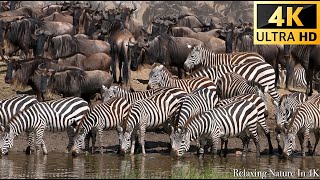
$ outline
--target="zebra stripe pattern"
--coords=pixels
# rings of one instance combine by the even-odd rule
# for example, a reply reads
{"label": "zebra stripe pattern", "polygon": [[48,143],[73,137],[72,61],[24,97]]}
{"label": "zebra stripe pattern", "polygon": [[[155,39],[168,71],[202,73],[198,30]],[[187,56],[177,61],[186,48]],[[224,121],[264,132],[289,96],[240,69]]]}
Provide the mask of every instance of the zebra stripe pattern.
{"label": "zebra stripe pattern", "polygon": [[157,63],[156,62],[153,66],[151,71],[149,75],[149,80],[148,85],[152,88],[159,86],[162,87],[177,87],[182,89],[188,93],[190,93],[195,90],[202,87],[205,88],[212,89],[216,90],[216,86],[212,81],[212,80],[207,77],[201,77],[185,79],[181,79],[173,78],[171,73],[162,65]]}
{"label": "zebra stripe pattern", "polygon": [[276,139],[278,144],[278,151],[282,152],[282,147],[280,146],[280,142],[281,138],[280,135],[282,131],[284,133],[286,128],[291,121],[292,116],[295,111],[298,107],[300,105],[304,102],[308,100],[307,94],[299,92],[296,92],[288,95],[283,95],[280,100],[280,103],[276,110],[276,128],[275,130],[277,133]]}
{"label": "zebra stripe pattern", "polygon": [[216,53],[209,49],[201,46],[202,45],[196,45],[189,54],[184,64],[184,66],[187,71],[190,70],[199,65],[205,66],[212,67],[219,65],[241,64],[255,61],[260,62],[265,62],[264,58],[260,55],[258,53],[250,52],[228,53]]}
{"label": "zebra stripe pattern", "polygon": [[[34,104],[38,103],[37,98],[36,100],[35,96],[26,95],[22,94],[24,95],[19,95],[0,100],[0,127],[1,125],[0,131],[4,131],[10,119],[17,113],[22,111],[23,110],[28,108]],[[33,142],[33,133],[28,131],[27,130],[28,140],[28,146],[26,151],[27,155],[31,153],[31,149]]]}
{"label": "zebra stripe pattern", "polygon": [[267,89],[273,100],[274,105],[278,106],[278,105],[280,98],[278,93],[276,89],[275,80],[275,72],[272,66],[269,64],[265,62],[251,62],[251,63],[232,65],[221,65],[214,67],[204,67],[194,72],[189,76],[194,77],[210,77],[215,83],[218,78],[219,78],[228,73],[232,72],[236,73],[240,75],[244,78],[248,80],[252,80],[259,84],[265,89]]}
{"label": "zebra stripe pattern", "polygon": [[273,148],[271,140],[269,127],[267,126],[265,117],[267,109],[267,106],[264,101],[259,95],[253,94],[244,94],[242,95],[237,96],[227,99],[221,100],[217,103],[216,107],[222,107],[230,103],[240,100],[246,100],[251,102],[256,105],[255,106],[257,110],[258,116],[258,122],[267,138],[269,147],[269,151],[270,155],[273,151]]}
{"label": "zebra stripe pattern", "polygon": [[73,123],[79,124],[79,121],[89,109],[87,102],[80,98],[76,97],[71,97],[45,102],[41,102],[33,105],[27,109],[13,116],[11,120],[8,125],[8,129],[7,129],[2,142],[0,142],[0,146],[3,154],[6,154],[13,145],[13,141],[14,137],[20,134],[20,133],[29,129],[32,129],[36,136],[36,150],[38,154],[41,145],[44,154],[47,154],[47,151],[45,143],[43,139],[44,130],[47,130],[55,132],[67,130],[68,135],[69,139],[69,143],[67,147],[67,151],[70,151],[73,144],[74,131],[72,127]]}
{"label": "zebra stripe pattern", "polygon": [[212,153],[217,153],[217,149],[216,146],[220,137],[224,140],[230,137],[238,136],[242,139],[244,146],[244,151],[243,156],[247,152],[249,140],[248,136],[246,134],[246,130],[253,136],[257,151],[256,153],[258,157],[260,153],[259,137],[257,133],[257,121],[258,119],[257,110],[254,104],[246,100],[241,100],[229,104],[223,107],[212,109],[199,114],[189,119],[183,128],[177,130],[173,133],[171,133],[170,138],[172,144],[171,154],[174,156],[182,156],[184,152],[188,151],[190,146],[190,142],[201,137],[206,137],[210,140],[212,145],[211,150]]}
{"label": "zebra stripe pattern", "polygon": [[135,136],[139,130],[139,137],[140,143],[142,147],[142,153],[145,154],[145,149],[144,142],[146,129],[153,129],[161,125],[165,125],[170,120],[171,120],[174,113],[179,107],[181,97],[186,94],[183,90],[177,88],[176,93],[180,93],[182,96],[180,97],[173,95],[172,91],[166,91],[160,92],[150,97],[136,102],[132,104],[129,112],[128,119],[124,122],[123,126],[119,128],[120,134],[120,146],[121,148],[120,153],[124,155],[131,145],[131,154],[135,153],[134,152]]}
{"label": "zebra stripe pattern", "polygon": [[[306,76],[305,69],[303,67],[299,66],[298,66],[294,68],[294,76],[292,80],[293,80],[293,87],[307,88]],[[285,86],[285,82],[287,78],[286,77],[286,69],[282,70],[278,70],[281,72],[280,75],[279,85],[284,86]]]}
{"label": "zebra stripe pattern", "polygon": [[[260,84],[255,82],[256,81],[249,81],[238,74],[233,72],[224,75],[220,78],[217,81],[217,92],[220,98],[223,99],[227,99],[236,96],[246,94],[256,94],[260,96],[267,105],[267,100],[263,92],[267,92],[268,90],[263,88]],[[267,114],[267,109],[266,112]]]}
{"label": "zebra stripe pattern", "polygon": [[287,157],[287,156],[291,155],[293,150],[295,147],[295,135],[297,135],[299,139],[303,157],[305,157],[305,149],[307,144],[305,143],[310,142],[310,132],[314,132],[315,136],[315,145],[312,151],[310,148],[309,150],[313,156],[314,153],[317,145],[319,141],[320,135],[320,97],[318,94],[317,96],[301,104],[296,110],[289,125],[285,134],[284,145],[283,155]]}
{"label": "zebra stripe pattern", "polygon": [[[116,127],[121,125],[122,121],[127,117],[130,106],[129,102],[125,98],[113,97],[105,102],[96,106],[96,107],[90,110],[82,119],[77,129],[73,147],[72,148],[72,154],[75,155],[79,154],[79,150],[83,143],[85,137],[93,128],[97,130],[98,134],[98,144],[100,148],[100,152],[102,152],[101,142],[103,134],[103,130],[107,130],[116,129]],[[94,141],[92,145],[94,148]]]}

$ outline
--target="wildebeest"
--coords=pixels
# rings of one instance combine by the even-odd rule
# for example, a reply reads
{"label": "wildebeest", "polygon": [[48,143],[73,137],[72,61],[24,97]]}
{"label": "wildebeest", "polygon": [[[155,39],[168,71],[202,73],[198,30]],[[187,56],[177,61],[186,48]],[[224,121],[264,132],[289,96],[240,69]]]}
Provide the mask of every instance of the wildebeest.
{"label": "wildebeest", "polygon": [[80,54],[73,56],[75,58],[68,58],[64,60],[60,59],[58,60],[58,64],[62,64],[66,65],[75,66],[80,68],[86,71],[97,70],[103,70],[109,72],[110,72],[110,66],[112,62],[112,61],[111,57],[104,53],[96,53],[86,57]]}
{"label": "wildebeest", "polygon": [[216,37],[208,35],[208,33],[202,32],[195,32],[189,28],[187,27],[173,27],[171,30],[172,35],[175,37],[188,37],[192,38],[197,39],[203,42],[205,47],[214,51],[215,52],[225,52],[225,41]]}
{"label": "wildebeest", "polygon": [[43,21],[43,25],[35,31],[35,35],[38,31],[42,31],[41,30],[50,32],[50,35],[55,36],[66,34],[72,34],[73,32],[73,25],[69,23],[64,22],[48,21]]}
{"label": "wildebeest", "polygon": [[73,20],[73,17],[69,15],[65,15],[59,12],[55,12],[49,16],[42,18],[42,20],[47,21],[65,22],[68,23],[72,24]]}
{"label": "wildebeest", "polygon": [[28,7],[23,7],[13,10],[8,11],[0,12],[0,17],[19,16],[31,17],[35,17],[35,13],[33,12],[32,8]]}
{"label": "wildebeest", "polygon": [[178,68],[178,78],[182,78],[184,74],[184,63],[188,56],[191,51],[186,44],[188,44],[192,46],[196,46],[200,44],[204,47],[204,43],[199,40],[193,38],[181,37],[174,37],[168,34],[164,33],[155,38],[149,42],[141,49],[141,53],[139,58],[137,57],[132,58],[133,60],[131,64],[131,68],[134,72],[138,69],[138,65],[146,62],[143,54],[147,55],[147,56],[153,60],[149,63],[152,64],[155,62],[161,63],[167,67],[169,66],[173,66]]}
{"label": "wildebeest", "polygon": [[89,103],[91,97],[95,96],[96,93],[100,92],[102,85],[110,87],[112,83],[112,76],[107,72],[99,70],[89,71],[84,71],[75,69],[71,69],[59,71],[52,70],[54,69],[41,68],[39,73],[41,76],[41,80],[36,83],[40,83],[40,89],[41,93],[54,93],[61,94],[65,97],[72,96],[82,97],[84,99]]}
{"label": "wildebeest", "polygon": [[81,38],[75,38],[68,34],[63,34],[65,35],[60,35],[52,38],[49,42],[48,54],[48,58],[59,59],[57,58],[67,57],[80,53],[85,55],[88,56],[92,54],[99,53],[103,53],[110,54],[110,47],[109,43],[99,40],[92,40]]}
{"label": "wildebeest", "polygon": [[320,69],[320,46],[318,45],[291,45],[290,50],[290,56],[291,54],[290,60],[287,65],[286,67],[287,73],[287,78],[286,82],[288,83],[292,81],[293,76],[294,72],[293,71],[294,63],[300,63],[303,67],[305,69],[306,75],[307,85],[306,94],[308,94],[308,96],[311,96],[313,92],[312,86],[312,82],[315,71],[319,71]]}

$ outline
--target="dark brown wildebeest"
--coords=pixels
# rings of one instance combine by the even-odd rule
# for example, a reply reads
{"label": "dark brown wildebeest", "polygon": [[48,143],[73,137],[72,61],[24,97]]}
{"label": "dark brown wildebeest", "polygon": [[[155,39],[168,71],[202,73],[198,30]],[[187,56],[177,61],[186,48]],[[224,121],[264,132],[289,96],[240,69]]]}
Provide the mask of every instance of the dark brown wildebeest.
{"label": "dark brown wildebeest", "polygon": [[174,37],[187,37],[197,39],[203,42],[205,47],[217,53],[221,52],[221,53],[226,51],[225,48],[225,41],[217,37],[211,36],[204,32],[195,32],[189,28],[187,27],[173,27],[170,31]]}
{"label": "dark brown wildebeest", "polygon": [[68,57],[76,54],[79,53],[83,54],[87,56],[97,53],[103,53],[110,54],[110,46],[108,42],[106,42],[99,40],[92,40],[81,38],[75,38],[68,34],[63,34],[65,35],[60,35],[52,38],[49,42],[48,47],[48,57],[51,58],[56,59],[64,57]]}
{"label": "dark brown wildebeest", "polygon": [[141,49],[140,55],[137,57],[133,57],[131,67],[130,65],[131,70],[135,71],[138,69],[138,65],[146,63],[145,59],[148,58],[152,60],[147,64],[152,64],[156,62],[160,63],[164,65],[168,68],[169,66],[173,66],[178,68],[178,78],[182,78],[184,74],[184,63],[188,56],[191,51],[192,50],[188,48],[187,44],[194,46],[201,44],[202,47],[205,44],[199,40],[193,38],[181,37],[174,37],[168,34],[163,33],[152,40],[145,45]]}
{"label": "dark brown wildebeest", "polygon": [[49,16],[42,18],[42,20],[47,21],[65,22],[68,23],[72,24],[73,22],[73,17],[69,15],[65,15],[59,12],[55,12]]}
{"label": "dark brown wildebeest", "polygon": [[27,7],[22,7],[17,9],[10,11],[12,10],[3,12],[0,13],[0,17],[7,17],[12,16],[10,17],[17,16],[33,17],[35,17],[35,15],[32,9],[33,8]]}
{"label": "dark brown wildebeest", "polygon": [[286,71],[287,69],[287,75],[286,86],[288,87],[294,76],[294,72],[293,70],[294,64],[300,63],[303,67],[305,69],[306,75],[307,86],[306,93],[309,96],[311,96],[313,92],[312,86],[312,82],[313,78],[315,72],[320,70],[320,46],[318,45],[291,45],[290,50],[290,58],[288,63],[287,61]]}
{"label": "dark brown wildebeest", "polygon": [[36,83],[39,83],[41,93],[56,93],[61,94],[65,97],[72,96],[82,97],[84,99],[88,102],[90,102],[90,100],[95,94],[100,92],[102,85],[110,87],[112,83],[112,77],[110,73],[103,71],[99,70],[89,71],[80,71],[76,69],[70,69],[66,70],[56,71],[52,69],[41,68],[39,73],[41,75],[41,79]]}
{"label": "dark brown wildebeest", "polygon": [[105,71],[110,72],[110,68],[112,61],[111,57],[104,53],[96,53],[84,58],[80,57],[84,55],[79,54],[75,55],[75,58],[70,58],[66,60],[59,59],[58,62],[58,64],[62,64],[71,66],[75,66],[80,68],[86,71],[97,70],[101,70]]}

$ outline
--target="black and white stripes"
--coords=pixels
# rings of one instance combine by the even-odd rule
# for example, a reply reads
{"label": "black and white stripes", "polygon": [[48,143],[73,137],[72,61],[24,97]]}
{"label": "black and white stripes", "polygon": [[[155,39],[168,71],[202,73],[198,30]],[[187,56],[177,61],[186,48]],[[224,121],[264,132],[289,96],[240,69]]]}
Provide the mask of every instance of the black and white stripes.
{"label": "black and white stripes", "polygon": [[256,151],[258,157],[260,154],[259,137],[257,133],[257,123],[258,119],[257,110],[254,104],[246,100],[240,100],[229,104],[223,107],[212,109],[199,114],[189,119],[182,129],[175,130],[172,134],[171,132],[170,138],[172,145],[171,153],[176,156],[182,156],[184,152],[188,151],[190,146],[190,142],[201,137],[205,137],[211,141],[212,145],[211,152],[216,154],[217,150],[217,146],[219,138],[224,140],[230,137],[238,136],[243,140],[244,148],[244,155],[247,151],[247,148],[249,141],[246,131],[247,129],[251,137],[252,135],[256,144],[257,152]]}
{"label": "black and white stripes", "polygon": [[260,55],[256,53],[251,52],[229,53],[216,53],[211,50],[204,47],[201,47],[201,45],[197,45],[199,46],[195,46],[189,54],[184,64],[184,68],[188,71],[199,65],[205,66],[212,67],[219,65],[241,64],[254,61],[263,62],[265,61],[263,57]]}
{"label": "black and white stripes", "polygon": [[72,127],[74,123],[78,124],[79,121],[85,113],[89,110],[88,103],[82,99],[77,97],[70,97],[47,102],[43,102],[35,104],[30,107],[24,111],[21,112],[12,117],[12,118],[8,124],[8,128],[6,129],[6,133],[2,142],[0,142],[0,146],[3,154],[7,153],[9,148],[13,147],[13,138],[18,135],[22,132],[27,130],[31,130],[35,133],[36,137],[36,151],[39,152],[41,146],[44,154],[47,154],[47,151],[45,143],[43,139],[43,135],[45,130],[53,131],[54,132],[67,130],[69,138],[69,143],[67,149],[69,152],[73,144],[74,131]]}

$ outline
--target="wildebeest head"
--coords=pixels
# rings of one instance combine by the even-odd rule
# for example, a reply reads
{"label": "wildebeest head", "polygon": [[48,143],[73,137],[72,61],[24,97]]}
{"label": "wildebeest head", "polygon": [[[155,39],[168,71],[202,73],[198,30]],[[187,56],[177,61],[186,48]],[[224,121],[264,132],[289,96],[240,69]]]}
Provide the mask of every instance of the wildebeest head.
{"label": "wildebeest head", "polygon": [[21,66],[19,62],[13,59],[11,61],[7,61],[6,59],[7,65],[7,69],[5,79],[5,83],[10,84],[11,84],[14,76],[15,71],[21,68]]}
{"label": "wildebeest head", "polygon": [[145,54],[147,43],[147,38],[146,40],[143,36],[139,36],[136,41],[128,44],[129,50],[130,48],[130,52],[131,60],[130,69],[134,71],[138,70],[138,68],[139,64],[143,64],[145,59]]}
{"label": "wildebeest head", "polygon": [[36,44],[36,52],[35,50],[36,54],[34,56],[36,57],[43,56],[45,43],[49,41],[50,36],[53,34],[46,30],[45,31],[40,28],[36,30],[35,29],[34,35],[31,37],[35,40]]}

